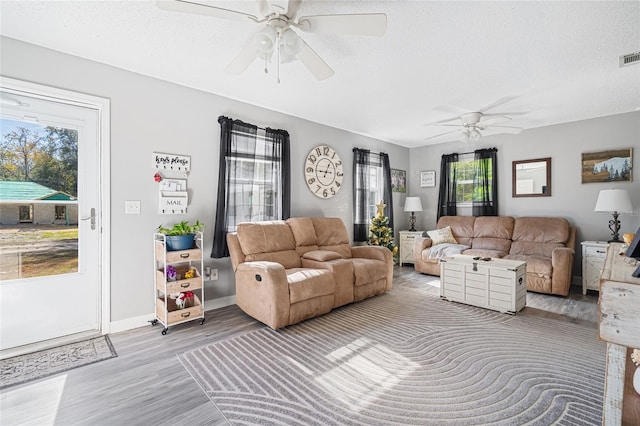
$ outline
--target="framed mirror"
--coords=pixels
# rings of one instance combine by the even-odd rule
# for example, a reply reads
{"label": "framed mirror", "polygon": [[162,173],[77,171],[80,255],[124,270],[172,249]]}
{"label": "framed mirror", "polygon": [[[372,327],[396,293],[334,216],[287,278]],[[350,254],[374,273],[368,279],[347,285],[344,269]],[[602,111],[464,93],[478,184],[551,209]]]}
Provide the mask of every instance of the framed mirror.
{"label": "framed mirror", "polygon": [[551,196],[551,158],[545,158],[517,161],[513,161],[512,166],[512,197],[536,197]]}

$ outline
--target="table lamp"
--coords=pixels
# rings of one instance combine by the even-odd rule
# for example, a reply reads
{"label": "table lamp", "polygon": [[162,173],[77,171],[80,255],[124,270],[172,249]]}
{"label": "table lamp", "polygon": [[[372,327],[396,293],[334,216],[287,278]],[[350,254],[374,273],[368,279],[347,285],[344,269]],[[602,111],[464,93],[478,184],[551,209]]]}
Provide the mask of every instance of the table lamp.
{"label": "table lamp", "polygon": [[608,242],[621,242],[619,234],[620,226],[620,222],[618,219],[619,213],[632,212],[632,206],[628,191],[622,190],[613,189],[611,190],[600,190],[594,211],[601,212],[611,212],[613,216],[613,219],[609,221],[609,228],[612,233],[612,239]]}
{"label": "table lamp", "polygon": [[411,212],[409,220],[410,227],[409,231],[416,231],[415,226],[416,218],[414,212],[419,212],[423,210],[420,197],[407,197],[405,201],[404,212]]}

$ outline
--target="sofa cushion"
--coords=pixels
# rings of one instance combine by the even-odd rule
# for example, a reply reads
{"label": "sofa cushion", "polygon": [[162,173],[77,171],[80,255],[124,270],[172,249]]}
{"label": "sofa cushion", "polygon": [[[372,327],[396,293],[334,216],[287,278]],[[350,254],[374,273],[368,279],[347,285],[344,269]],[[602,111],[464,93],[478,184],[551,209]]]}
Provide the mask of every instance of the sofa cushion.
{"label": "sofa cushion", "polygon": [[545,257],[530,255],[506,255],[505,259],[521,261],[526,261],[526,270],[527,274],[532,274],[544,278],[552,278],[553,269],[552,262],[550,257]]}
{"label": "sofa cushion", "polygon": [[554,249],[558,247],[564,247],[568,240],[570,235],[570,227],[568,221],[563,218],[529,217],[524,217],[520,218],[516,218],[514,227],[513,240],[509,254],[514,255],[532,255],[542,257],[551,257]]}
{"label": "sofa cushion", "polygon": [[443,216],[438,221],[436,228],[438,229],[450,226],[453,235],[459,244],[470,245],[471,247],[474,233],[474,225],[476,218],[472,216]]}
{"label": "sofa cushion", "polygon": [[343,258],[339,253],[333,251],[321,250],[315,250],[307,252],[303,255],[303,258],[320,262],[325,262]]}
{"label": "sofa cushion", "polygon": [[245,261],[269,261],[280,263],[285,269],[302,267],[300,256],[295,249],[295,241],[290,227],[283,221],[264,221],[266,222],[244,223],[238,224],[237,230],[237,234],[242,250],[245,255]]}
{"label": "sofa cushion", "polygon": [[344,258],[352,258],[351,247],[349,237],[345,224],[340,218],[312,218],[313,224],[315,229],[318,245],[318,249],[332,251],[339,253]]}
{"label": "sofa cushion", "polygon": [[458,243],[452,233],[450,226],[446,226],[446,227],[434,230],[428,231],[427,233],[429,237],[432,241],[432,245],[445,244],[456,244]]}
{"label": "sofa cushion", "polygon": [[321,296],[334,294],[335,288],[334,280],[331,272],[328,270],[301,268],[292,268],[285,271],[287,275],[287,281],[289,285],[290,302],[291,304]]}
{"label": "sofa cushion", "polygon": [[[478,253],[476,256],[503,257],[509,253],[511,246],[511,242],[514,225],[514,218],[507,216],[486,216],[482,217],[477,217],[474,224],[474,234],[471,248]],[[488,251],[494,252],[491,254],[479,254]]]}
{"label": "sofa cushion", "polygon": [[353,263],[354,277],[354,285],[359,286],[379,280],[386,279],[388,270],[387,271],[387,266],[384,262],[372,259],[356,258],[352,258],[351,261]]}

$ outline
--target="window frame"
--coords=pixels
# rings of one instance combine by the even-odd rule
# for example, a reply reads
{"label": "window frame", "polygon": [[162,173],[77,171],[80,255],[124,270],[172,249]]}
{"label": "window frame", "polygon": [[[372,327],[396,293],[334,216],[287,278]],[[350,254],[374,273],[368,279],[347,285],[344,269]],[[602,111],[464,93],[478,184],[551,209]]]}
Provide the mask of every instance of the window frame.
{"label": "window frame", "polygon": [[[474,171],[472,179],[461,179],[458,177],[462,175],[459,164],[464,163],[469,163],[472,165],[471,169],[475,171],[477,168],[475,164],[476,161],[488,161],[486,160],[476,160],[474,153],[459,154],[458,161],[455,162],[456,175],[458,178],[456,181],[456,198],[459,199],[470,191],[461,190],[464,185],[472,184],[471,191],[471,200],[467,201],[456,201],[456,207],[466,208],[473,207],[473,203],[479,201],[479,200],[473,198],[479,183],[478,177]],[[491,187],[491,180],[487,186]],[[452,172],[453,174],[453,167]]]}

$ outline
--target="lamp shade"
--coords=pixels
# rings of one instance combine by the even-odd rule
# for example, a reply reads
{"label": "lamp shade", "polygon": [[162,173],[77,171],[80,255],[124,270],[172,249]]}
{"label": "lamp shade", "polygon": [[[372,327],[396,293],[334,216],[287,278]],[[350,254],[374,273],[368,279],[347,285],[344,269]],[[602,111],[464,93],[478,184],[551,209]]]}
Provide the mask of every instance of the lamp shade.
{"label": "lamp shade", "polygon": [[603,212],[632,212],[632,204],[628,192],[625,190],[612,189],[614,190],[601,190],[598,197],[594,211]]}
{"label": "lamp shade", "polygon": [[420,197],[407,197],[405,201],[404,211],[407,212],[416,212],[421,211],[423,210]]}

